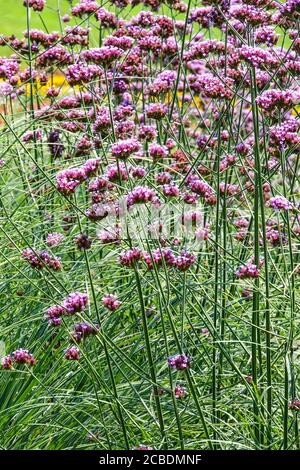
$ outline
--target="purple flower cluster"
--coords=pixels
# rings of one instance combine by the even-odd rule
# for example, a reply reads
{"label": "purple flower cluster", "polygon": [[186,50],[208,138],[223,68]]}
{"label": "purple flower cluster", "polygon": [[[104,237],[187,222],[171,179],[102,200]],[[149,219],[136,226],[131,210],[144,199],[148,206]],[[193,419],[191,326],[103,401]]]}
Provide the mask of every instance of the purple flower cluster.
{"label": "purple flower cluster", "polygon": [[22,251],[22,257],[29,263],[32,268],[37,269],[42,269],[46,266],[52,270],[57,271],[62,269],[62,264],[60,258],[56,257],[45,250],[42,251],[38,250],[32,250],[31,248],[27,248]]}
{"label": "purple flower cluster", "polygon": [[62,322],[61,316],[67,315],[65,316],[72,315],[83,311],[87,305],[89,300],[88,295],[85,293],[75,292],[70,294],[64,300],[61,305],[54,305],[48,308],[47,313],[47,318],[50,325],[56,326],[60,326]]}
{"label": "purple flower cluster", "polygon": [[288,109],[297,104],[300,100],[300,95],[299,91],[295,90],[281,90],[271,89],[273,90],[268,90],[262,93],[256,100],[259,106],[265,111],[270,112],[276,109]]}
{"label": "purple flower cluster", "polygon": [[135,204],[151,202],[151,203],[155,204],[159,203],[159,201],[155,191],[152,189],[147,187],[137,186],[127,195],[126,201],[127,199],[127,206],[129,207]]}
{"label": "purple flower cluster", "polygon": [[80,343],[83,339],[85,339],[90,336],[93,336],[97,334],[98,326],[96,325],[92,325],[88,323],[84,322],[80,322],[76,324],[75,323],[74,330],[71,335],[73,339],[76,343]]}
{"label": "purple flower cluster", "polygon": [[28,350],[24,349],[18,349],[15,351],[10,355],[5,356],[2,360],[2,368],[5,369],[12,369],[15,363],[16,364],[25,364],[31,366],[35,365],[36,364],[36,360],[34,357]]}
{"label": "purple flower cluster", "polygon": [[74,293],[69,294],[69,296],[64,300],[63,305],[64,308],[67,314],[71,314],[71,315],[75,313],[82,312],[85,308],[88,303],[89,298],[88,297],[87,293],[74,292]]}
{"label": "purple flower cluster", "polygon": [[119,261],[121,265],[129,267],[134,267],[138,261],[144,261],[146,264],[148,269],[153,269],[154,265],[157,267],[163,266],[165,264],[168,266],[173,267],[183,272],[187,270],[194,264],[196,260],[196,256],[186,250],[182,250],[177,256],[170,248],[158,248],[150,252],[141,250],[137,248],[132,248],[132,249],[122,252],[119,257]]}
{"label": "purple flower cluster", "polygon": [[90,62],[104,66],[106,66],[117,60],[121,58],[123,54],[123,50],[117,47],[113,46],[104,46],[100,48],[89,49],[81,53],[81,58],[87,62]]}
{"label": "purple flower cluster", "polygon": [[57,190],[63,194],[68,195],[75,192],[76,188],[84,181],[89,177],[96,173],[100,163],[100,159],[91,159],[87,160],[83,166],[76,168],[69,168],[64,170],[60,172],[56,175],[56,184]]}
{"label": "purple flower cluster", "polygon": [[176,399],[182,399],[186,398],[186,397],[188,393],[186,388],[180,385],[176,385],[174,389],[174,394]]}
{"label": "purple flower cluster", "polygon": [[36,11],[40,11],[39,12],[43,10],[46,4],[46,0],[23,0],[23,3],[26,8],[27,6],[30,8],[31,8]]}
{"label": "purple flower cluster", "polygon": [[102,298],[102,302],[103,304],[108,310],[113,311],[117,310],[121,305],[123,303],[119,300],[118,300],[117,296],[113,294],[107,294]]}
{"label": "purple flower cluster", "polygon": [[127,139],[114,143],[111,147],[111,151],[112,155],[114,158],[124,160],[128,158],[133,154],[137,152],[141,149],[141,144],[135,139]]}
{"label": "purple flower cluster", "polygon": [[240,266],[236,272],[236,277],[240,279],[257,278],[258,278],[260,274],[260,270],[259,269],[255,264],[251,263],[247,263],[245,264]]}
{"label": "purple flower cluster", "polygon": [[64,235],[60,233],[56,232],[52,232],[54,233],[49,233],[46,238],[46,244],[50,247],[57,246],[63,241],[64,237]]}
{"label": "purple flower cluster", "polygon": [[69,347],[65,352],[65,357],[67,360],[78,361],[80,360],[80,352],[79,348],[73,345],[74,346]]}
{"label": "purple flower cluster", "polygon": [[92,64],[88,65],[80,62],[75,64],[68,66],[65,72],[65,76],[67,80],[71,86],[88,83],[102,75],[102,71],[99,66]]}
{"label": "purple flower cluster", "polygon": [[288,210],[292,208],[293,206],[285,197],[281,196],[278,195],[273,197],[268,201],[268,205],[273,209],[277,211],[282,210]]}
{"label": "purple flower cluster", "polygon": [[177,354],[169,357],[168,360],[168,365],[173,369],[180,371],[189,369],[191,367],[191,363],[192,361],[191,357],[181,353],[182,354]]}

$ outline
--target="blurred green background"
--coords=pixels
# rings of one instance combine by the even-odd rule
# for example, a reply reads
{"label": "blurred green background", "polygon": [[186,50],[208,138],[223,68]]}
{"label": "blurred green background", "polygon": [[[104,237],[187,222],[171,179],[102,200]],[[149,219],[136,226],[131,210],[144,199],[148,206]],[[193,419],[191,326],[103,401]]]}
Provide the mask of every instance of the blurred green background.
{"label": "blurred green background", "polygon": [[[0,35],[7,35],[14,34],[19,37],[26,28],[26,9],[23,5],[23,0],[0,0]],[[42,19],[44,20],[48,30],[59,30],[59,18],[58,9],[63,13],[61,14],[69,13],[70,9],[70,3],[66,0],[48,0],[45,9],[40,13],[31,10],[31,18],[30,23],[32,28],[44,29]]]}

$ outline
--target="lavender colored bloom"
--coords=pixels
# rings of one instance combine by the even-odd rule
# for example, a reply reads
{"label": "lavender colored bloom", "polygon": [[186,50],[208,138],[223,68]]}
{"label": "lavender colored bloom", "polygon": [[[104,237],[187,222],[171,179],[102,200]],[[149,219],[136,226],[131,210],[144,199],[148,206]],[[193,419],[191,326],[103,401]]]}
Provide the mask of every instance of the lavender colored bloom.
{"label": "lavender colored bloom", "polygon": [[67,195],[73,193],[78,186],[86,179],[86,171],[82,168],[69,168],[71,169],[66,169],[58,173],[56,177],[56,184],[57,190],[63,194]]}
{"label": "lavender colored bloom", "polygon": [[270,47],[276,44],[280,36],[272,27],[263,27],[255,31],[255,40],[256,44],[265,44]]}
{"label": "lavender colored bloom", "polygon": [[48,144],[49,150],[53,158],[56,158],[61,157],[64,149],[64,146],[60,139],[60,130],[56,129],[53,130],[49,132],[48,140]]}
{"label": "lavender colored bloom", "polygon": [[100,220],[101,220],[106,217],[107,217],[111,209],[111,205],[103,204],[99,203],[101,204],[93,204],[91,208],[86,209],[86,214],[88,218],[95,221]]}
{"label": "lavender colored bloom", "polygon": [[38,250],[33,251],[31,248],[27,248],[22,251],[22,257],[29,263],[32,268],[38,269],[42,269],[46,266],[55,271],[62,269],[62,264],[60,258],[52,255],[45,250],[42,251]]}
{"label": "lavender colored bloom", "polygon": [[297,398],[293,398],[289,404],[289,409],[293,411],[298,411],[296,412],[300,411],[300,400]]}
{"label": "lavender colored bloom", "polygon": [[271,18],[271,14],[266,11],[253,5],[247,5],[244,4],[240,5],[235,5],[231,6],[230,11],[230,15],[235,18],[241,21],[245,21],[252,25],[252,26],[268,24]]}
{"label": "lavender colored bloom", "polygon": [[189,84],[192,90],[198,93],[204,97],[213,98],[225,99],[229,99],[233,96],[232,88],[234,83],[232,79],[228,77],[221,78],[222,80],[216,77],[212,74],[207,72],[202,74],[194,75],[188,77]]}
{"label": "lavender colored bloom", "polygon": [[0,85],[0,97],[5,97],[12,96],[14,90],[13,86],[8,83],[5,82],[1,82]]}
{"label": "lavender colored bloom", "polygon": [[96,12],[96,16],[97,20],[101,23],[101,27],[104,28],[116,28],[118,24],[118,20],[117,16],[113,13],[109,11],[104,8],[99,8]]}
{"label": "lavender colored bloom", "polygon": [[186,370],[190,368],[192,360],[191,357],[186,355],[182,353],[183,354],[177,354],[169,357],[168,359],[168,363],[170,367],[176,370]]}
{"label": "lavender colored bloom", "polygon": [[176,385],[174,390],[174,394],[176,399],[182,399],[186,398],[187,394],[187,390],[186,388],[181,386],[182,385]]}
{"label": "lavender colored bloom", "polygon": [[101,243],[106,244],[112,243],[116,244],[120,244],[121,240],[120,241],[121,230],[117,225],[114,227],[109,227],[103,230],[98,233],[98,237],[101,242]]}
{"label": "lavender colored bloom", "polygon": [[196,260],[196,256],[184,250],[180,254],[177,258],[176,261],[176,267],[181,271],[185,271],[191,267],[189,266],[192,266]]}
{"label": "lavender colored bloom", "polygon": [[112,156],[118,159],[125,159],[129,157],[134,153],[138,152],[141,148],[141,144],[135,139],[127,139],[114,143],[111,147]]}
{"label": "lavender colored bloom", "polygon": [[260,274],[260,272],[258,268],[255,264],[251,263],[247,263],[239,267],[235,274],[239,279],[256,278],[258,278]]}
{"label": "lavender colored bloom", "polygon": [[100,159],[98,158],[94,158],[86,161],[82,167],[83,172],[84,172],[86,177],[89,177],[96,173],[97,170],[100,164]]}
{"label": "lavender colored bloom", "polygon": [[138,132],[138,136],[140,140],[144,140],[148,142],[151,141],[152,141],[156,138],[157,134],[157,133],[156,129],[152,126],[148,125],[141,125],[139,128]]}
{"label": "lavender colored bloom", "polygon": [[32,8],[35,11],[39,11],[39,12],[43,10],[46,4],[46,0],[23,0],[23,5],[26,7]]}
{"label": "lavender colored bloom", "polygon": [[239,52],[241,58],[247,62],[248,62],[257,67],[268,66],[276,64],[276,60],[271,53],[267,50],[256,47],[252,47],[244,45],[240,48]]}
{"label": "lavender colored bloom", "polygon": [[4,356],[1,361],[2,369],[4,369],[9,370],[13,368],[13,359],[11,355],[6,355],[8,356]]}
{"label": "lavender colored bloom", "polygon": [[146,114],[148,118],[153,118],[151,119],[159,120],[163,118],[166,115],[167,111],[167,106],[163,104],[159,103],[155,103],[147,105],[146,110]]}
{"label": "lavender colored bloom", "polygon": [[51,247],[52,246],[57,246],[62,242],[64,238],[63,234],[56,232],[52,232],[54,233],[49,233],[46,238],[46,244]]}
{"label": "lavender colored bloom", "polygon": [[88,323],[84,322],[80,322],[74,325],[74,331],[72,334],[72,338],[78,343],[90,336],[94,336],[97,332],[98,326],[96,325],[92,325]]}
{"label": "lavender colored bloom", "polygon": [[48,49],[43,52],[37,59],[37,64],[42,67],[44,67],[50,65],[54,65],[54,64],[62,66],[62,65],[66,65],[72,62],[72,56],[64,47],[60,46],[56,46]]}
{"label": "lavender colored bloom", "polygon": [[70,346],[65,352],[65,358],[68,360],[79,361],[80,359],[80,349],[75,346]]}
{"label": "lavender colored bloom", "polygon": [[111,124],[111,119],[109,109],[108,107],[102,107],[98,109],[97,115],[93,127],[94,132],[100,132],[108,131],[109,128],[110,130]]}
{"label": "lavender colored bloom", "polygon": [[127,206],[129,207],[135,204],[140,203],[145,203],[149,202],[156,203],[157,201],[157,197],[156,193],[153,189],[146,187],[138,186],[133,189],[133,191],[129,193],[126,199],[127,201]]}
{"label": "lavender colored bloom", "polygon": [[113,294],[107,294],[102,298],[102,302],[103,304],[108,310],[113,311],[117,310],[120,306],[122,303],[122,302],[118,300],[117,296]]}
{"label": "lavender colored bloom", "polygon": [[62,21],[63,22],[65,23],[70,21],[70,16],[67,14],[66,14],[61,17]]}
{"label": "lavender colored bloom", "polygon": [[288,109],[299,103],[300,99],[300,95],[299,90],[279,90],[274,89],[268,90],[263,92],[257,99],[258,106],[262,108],[265,111],[270,112],[276,109]]}
{"label": "lavender colored bloom", "polygon": [[15,350],[12,354],[13,361],[18,364],[26,364],[31,366],[35,365],[36,361],[33,355],[27,350],[21,349]]}
{"label": "lavender colored bloom", "polygon": [[15,57],[10,58],[6,58],[0,57],[0,78],[7,79],[11,79],[18,73],[19,69],[19,64]]}
{"label": "lavender colored bloom", "polygon": [[119,260],[120,264],[129,267],[134,267],[135,263],[143,259],[143,251],[138,248],[133,248],[128,250],[121,253],[119,257]]}
{"label": "lavender colored bloom", "polygon": [[59,305],[54,305],[50,307],[49,307],[47,311],[47,317],[49,325],[54,326],[60,326],[62,322],[62,321],[61,317],[66,314],[66,311],[64,307]]}
{"label": "lavender colored bloom", "polygon": [[150,95],[156,96],[160,94],[161,93],[165,93],[171,90],[175,82],[176,77],[176,73],[174,71],[170,70],[165,70],[165,71],[159,74],[158,75],[156,79],[149,85],[149,91]]}
{"label": "lavender colored bloom", "polygon": [[85,234],[78,234],[74,239],[74,241],[77,246],[80,250],[86,250],[91,248],[92,242],[90,238]]}
{"label": "lavender colored bloom", "polygon": [[290,119],[283,122],[282,124],[270,127],[269,131],[270,139],[271,144],[279,146],[280,149],[290,146],[296,146],[300,144],[300,138],[298,134],[299,123],[296,119]]}
{"label": "lavender colored bloom", "polygon": [[88,65],[79,62],[75,64],[68,66],[65,72],[65,76],[70,85],[73,86],[86,83],[89,83],[99,77],[102,73],[101,69],[99,66],[92,64]]}
{"label": "lavender colored bloom", "polygon": [[105,46],[113,46],[118,48],[122,50],[126,50],[130,49],[133,45],[134,43],[134,39],[129,36],[123,36],[119,37],[115,36],[108,36],[105,41]]}
{"label": "lavender colored bloom", "polygon": [[131,175],[134,177],[139,179],[144,177],[146,174],[146,170],[142,167],[134,167],[132,168],[131,169]]}
{"label": "lavender colored bloom", "polygon": [[121,58],[124,52],[123,50],[117,47],[113,46],[104,46],[100,48],[89,49],[81,53],[81,58],[88,62],[92,62],[96,64],[105,65],[111,64],[113,62]]}
{"label": "lavender colored bloom", "polygon": [[280,11],[282,15],[288,15],[286,16],[292,15],[297,12],[298,14],[300,11],[300,1],[298,0],[287,0],[287,1],[279,6]]}
{"label": "lavender colored bloom", "polygon": [[163,185],[163,194],[167,197],[175,197],[179,196],[180,192],[179,188],[177,185],[173,184],[167,184]]}
{"label": "lavender colored bloom", "polygon": [[69,296],[64,300],[63,305],[64,308],[67,313],[67,314],[71,314],[71,315],[75,313],[81,312],[84,310],[88,303],[89,299],[87,293],[74,292],[74,293],[69,294]]}
{"label": "lavender colored bloom", "polygon": [[23,142],[28,143],[26,142],[34,141],[34,140],[38,141],[42,139],[42,134],[41,130],[36,130],[34,131],[28,131],[23,134],[22,138]]}
{"label": "lavender colored bloom", "polygon": [[168,155],[168,149],[167,147],[163,145],[159,145],[158,143],[154,142],[149,145],[149,155],[155,160],[156,160],[167,157]]}
{"label": "lavender colored bloom", "polygon": [[191,191],[203,197],[209,195],[211,195],[213,191],[211,187],[208,183],[204,181],[199,179],[199,177],[195,176],[194,178],[194,176],[190,178],[189,179],[187,183]]}
{"label": "lavender colored bloom", "polygon": [[277,211],[282,210],[288,210],[292,208],[293,207],[292,205],[285,197],[281,196],[274,196],[268,201],[268,205],[272,208]]}
{"label": "lavender colored bloom", "polygon": [[108,165],[105,172],[105,178],[111,182],[116,182],[120,180],[124,180],[124,181],[128,180],[129,176],[128,170],[124,163],[119,161],[118,165],[112,164],[113,165]]}

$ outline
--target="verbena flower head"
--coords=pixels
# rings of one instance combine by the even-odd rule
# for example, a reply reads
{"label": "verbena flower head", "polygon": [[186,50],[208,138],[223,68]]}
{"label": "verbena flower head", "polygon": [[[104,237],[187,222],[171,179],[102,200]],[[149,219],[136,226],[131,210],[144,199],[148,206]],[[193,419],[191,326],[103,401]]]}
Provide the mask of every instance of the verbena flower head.
{"label": "verbena flower head", "polygon": [[3,370],[4,369],[9,370],[13,368],[13,357],[10,355],[6,355],[8,356],[4,356],[1,360],[1,364]]}
{"label": "verbena flower head", "polygon": [[147,187],[137,186],[133,191],[129,193],[126,199],[127,201],[127,206],[129,207],[135,204],[140,203],[145,203],[150,202],[154,203],[157,202],[157,197],[156,192],[152,189]]}
{"label": "verbena flower head", "polygon": [[70,346],[65,352],[65,358],[68,360],[75,361],[79,361],[80,359],[80,352],[79,348],[75,346]]}
{"label": "verbena flower head", "polygon": [[56,232],[52,232],[54,233],[49,233],[46,238],[46,244],[51,247],[54,246],[58,246],[64,239],[64,235],[60,233]]}
{"label": "verbena flower head", "polygon": [[90,336],[92,336],[96,335],[98,330],[98,326],[96,325],[92,325],[88,323],[84,322],[78,322],[80,323],[76,323],[74,327],[74,331],[72,333],[72,337],[75,342],[78,343]]}
{"label": "verbena flower head", "polygon": [[259,277],[260,273],[260,271],[258,267],[254,264],[252,263],[247,263],[243,265],[239,267],[239,268],[236,272],[236,277],[238,277],[240,279],[255,278]]}
{"label": "verbena flower head", "polygon": [[92,242],[88,235],[84,234],[78,234],[74,239],[74,241],[77,246],[80,250],[87,250],[91,248]]}
{"label": "verbena flower head", "polygon": [[75,5],[74,6],[71,11],[72,15],[76,17],[82,17],[89,14],[94,13],[98,10],[99,6],[97,2],[92,0],[80,0],[80,2]]}
{"label": "verbena flower head", "polygon": [[64,300],[63,305],[64,308],[67,313],[68,314],[72,314],[76,313],[81,312],[84,310],[88,303],[89,299],[87,293],[74,292],[74,293],[69,294],[69,296]]}
{"label": "verbena flower head", "polygon": [[58,326],[60,326],[62,322],[62,318],[61,317],[66,314],[66,311],[64,307],[60,305],[54,305],[50,307],[49,307],[47,311],[47,317],[49,325],[57,327]]}
{"label": "verbena flower head", "polygon": [[117,60],[121,58],[124,52],[123,50],[117,47],[113,46],[102,46],[104,47],[91,49],[82,52],[81,57],[83,60],[97,64],[99,64],[103,66],[108,65]]}
{"label": "verbena flower head", "polygon": [[45,250],[42,251],[38,250],[32,250],[31,248],[27,248],[22,251],[22,257],[29,263],[32,268],[38,269],[42,269],[46,266],[51,269],[55,271],[62,269],[62,264],[60,258],[56,257]]}
{"label": "verbena flower head", "polygon": [[34,357],[28,350],[24,349],[18,349],[12,353],[12,358],[14,363],[19,364],[26,364],[30,366],[31,366],[35,365],[36,361],[36,360]]}
{"label": "verbena flower head", "polygon": [[118,299],[116,295],[112,294],[107,294],[102,298],[102,302],[105,307],[109,310],[114,311],[118,309],[121,305],[123,303],[119,300]]}
{"label": "verbena flower head", "polygon": [[133,248],[128,250],[121,253],[119,257],[119,260],[120,264],[129,267],[134,267],[136,263],[137,262],[143,260],[143,252],[141,249],[137,248]]}
{"label": "verbena flower head", "polygon": [[132,139],[126,139],[113,144],[111,147],[112,156],[118,159],[126,159],[141,149],[141,145],[140,142],[135,139],[130,138]]}
{"label": "verbena flower head", "polygon": [[23,3],[26,8],[27,6],[35,11],[37,11],[39,12],[43,10],[46,4],[46,0],[23,0]]}
{"label": "verbena flower head", "polygon": [[186,398],[186,397],[188,393],[186,388],[180,385],[176,385],[174,390],[174,394],[176,399],[182,399]]}
{"label": "verbena flower head", "polygon": [[86,173],[83,168],[69,168],[58,173],[56,177],[56,186],[59,192],[64,193],[62,194],[68,195],[75,192],[75,190],[86,178]]}
{"label": "verbena flower head", "polygon": [[182,353],[183,354],[177,354],[168,358],[168,363],[170,367],[179,371],[184,370],[190,369],[192,360],[191,357],[186,355]]}
{"label": "verbena flower head", "polygon": [[281,196],[274,196],[268,201],[268,205],[273,209],[277,211],[282,210],[288,210],[292,208],[293,206],[285,197]]}
{"label": "verbena flower head", "polygon": [[281,90],[271,89],[273,90],[268,90],[262,93],[256,100],[259,106],[265,111],[271,112],[275,109],[288,109],[292,107],[300,101],[300,95],[299,91],[295,90]]}

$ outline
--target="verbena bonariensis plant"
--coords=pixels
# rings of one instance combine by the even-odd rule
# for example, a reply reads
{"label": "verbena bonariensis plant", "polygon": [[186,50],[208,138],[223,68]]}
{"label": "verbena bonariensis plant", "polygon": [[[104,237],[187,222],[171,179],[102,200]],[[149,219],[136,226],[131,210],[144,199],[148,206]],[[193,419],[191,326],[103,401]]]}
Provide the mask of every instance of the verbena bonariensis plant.
{"label": "verbena bonariensis plant", "polygon": [[[20,8],[26,8],[27,24],[23,37],[2,37],[3,55],[0,59],[1,131],[1,337],[2,341],[1,402],[1,447],[9,449],[148,449],[298,449],[299,373],[299,199],[300,0],[275,1],[267,0],[207,0],[200,2],[173,0],[122,0],[106,2],[83,0],[58,13],[58,32],[46,31],[47,0],[20,0]],[[40,14],[45,26],[42,30],[31,29],[31,16]]]}

